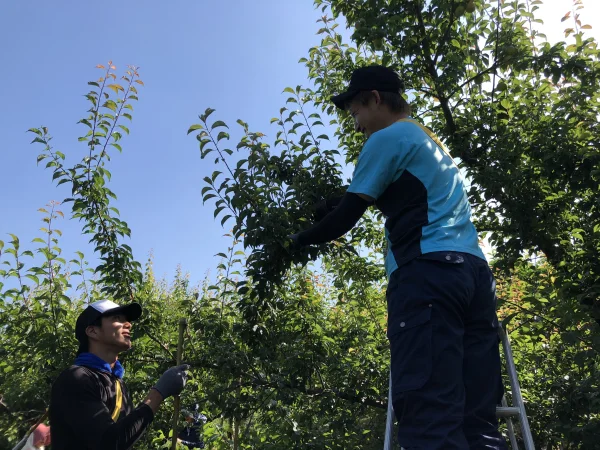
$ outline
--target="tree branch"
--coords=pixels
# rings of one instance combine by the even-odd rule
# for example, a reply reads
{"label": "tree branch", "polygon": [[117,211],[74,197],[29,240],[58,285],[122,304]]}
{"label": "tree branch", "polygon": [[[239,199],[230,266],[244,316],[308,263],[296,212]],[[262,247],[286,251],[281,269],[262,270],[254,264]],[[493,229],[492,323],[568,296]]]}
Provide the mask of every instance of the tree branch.
{"label": "tree branch", "polygon": [[152,340],[158,344],[166,353],[170,355],[172,361],[176,361],[176,359],[173,353],[162,343],[155,337],[150,333],[146,327],[143,328],[143,329],[147,336]]}
{"label": "tree branch", "polygon": [[[241,373],[252,380],[248,382],[235,383],[228,387],[225,391],[233,391],[239,387],[246,386],[280,389],[282,387],[311,396],[319,396],[332,394],[342,399],[355,403],[362,404],[380,409],[387,409],[387,401],[383,401],[368,397],[365,393],[349,393],[338,389],[316,388],[307,388],[302,385],[295,385],[286,380],[280,379],[273,381],[266,380],[243,372]],[[199,366],[210,369],[221,370],[222,367],[200,361],[187,362],[192,366]],[[230,369],[231,374],[239,372]]]}
{"label": "tree branch", "polygon": [[449,97],[451,97],[456,93],[460,91],[464,86],[470,83],[479,77],[497,69],[497,63],[496,61],[493,65],[475,75],[464,82],[449,94]]}
{"label": "tree branch", "polygon": [[454,22],[454,10],[455,0],[452,0],[450,8],[451,8],[449,22],[447,27],[441,40],[438,45],[433,61],[434,64],[437,64],[438,59],[441,54],[440,52],[442,48],[447,42],[449,37],[450,31]]}
{"label": "tree branch", "polygon": [[420,1],[414,1],[415,11],[418,21],[420,31],[421,31],[423,44],[422,49],[422,54],[425,64],[428,73],[434,83],[434,88],[440,103],[447,125],[447,131],[450,136],[454,135],[456,128],[452,112],[450,108],[447,96],[444,93],[440,92],[439,79],[434,61],[431,57],[431,43],[426,31],[422,14]]}

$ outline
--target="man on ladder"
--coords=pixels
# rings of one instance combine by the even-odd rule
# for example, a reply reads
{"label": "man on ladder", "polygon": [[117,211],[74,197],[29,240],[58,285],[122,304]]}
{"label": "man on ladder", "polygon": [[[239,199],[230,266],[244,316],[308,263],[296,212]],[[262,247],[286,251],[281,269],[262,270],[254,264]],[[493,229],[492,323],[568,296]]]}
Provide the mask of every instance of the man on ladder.
{"label": "man on ladder", "polygon": [[297,246],[319,244],[339,238],[353,227],[372,203],[386,216],[385,232],[388,243],[385,265],[389,280],[387,291],[388,315],[388,335],[391,351],[392,401],[398,424],[399,441],[403,448],[432,450],[505,449],[507,444],[498,430],[496,407],[503,395],[499,352],[494,277],[479,246],[462,175],[444,146],[431,131],[409,117],[410,107],[402,97],[403,84],[395,72],[382,66],[371,66],[354,70],[348,90],[332,99],[336,106],[349,112],[355,118],[356,130],[365,133],[367,140],[359,156],[351,184],[338,205],[315,226],[290,237]]}
{"label": "man on ladder", "polygon": [[[507,424],[507,430],[511,445],[511,450],[519,450],[517,439],[512,421],[512,417],[516,418],[520,421],[521,432],[525,450],[535,450],[535,446],[533,440],[526,413],[516,369],[508,336],[502,325],[499,327],[499,335],[504,351],[509,382],[510,382],[514,406],[509,407],[505,397],[502,398],[502,406],[496,407],[497,417],[505,419]],[[392,384],[392,380],[390,375],[388,405],[384,445],[384,450],[392,450],[392,445],[393,423]]]}

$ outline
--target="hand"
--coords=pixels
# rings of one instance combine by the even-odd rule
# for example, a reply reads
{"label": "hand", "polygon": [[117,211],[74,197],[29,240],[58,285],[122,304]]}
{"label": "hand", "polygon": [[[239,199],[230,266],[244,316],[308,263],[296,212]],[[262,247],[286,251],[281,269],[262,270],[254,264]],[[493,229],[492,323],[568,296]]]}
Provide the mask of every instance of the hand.
{"label": "hand", "polygon": [[153,388],[159,392],[164,399],[174,395],[179,395],[186,383],[187,377],[187,372],[190,368],[190,366],[186,364],[174,367],[172,367],[165,372],[158,381]]}
{"label": "hand", "polygon": [[291,250],[296,250],[302,247],[302,246],[299,241],[299,233],[295,233],[297,234],[288,235],[287,238],[291,242],[289,248]]}

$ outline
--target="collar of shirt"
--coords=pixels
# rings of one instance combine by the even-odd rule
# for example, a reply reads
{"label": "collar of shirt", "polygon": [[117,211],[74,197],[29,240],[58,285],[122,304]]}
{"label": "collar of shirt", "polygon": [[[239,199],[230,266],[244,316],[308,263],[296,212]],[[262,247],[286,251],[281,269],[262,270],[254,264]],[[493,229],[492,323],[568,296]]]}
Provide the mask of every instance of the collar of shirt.
{"label": "collar of shirt", "polygon": [[122,380],[124,373],[124,369],[120,362],[117,360],[113,367],[111,368],[110,364],[103,360],[99,357],[91,353],[80,353],[77,357],[74,363],[75,365],[84,366],[90,368],[99,370],[113,375]]}

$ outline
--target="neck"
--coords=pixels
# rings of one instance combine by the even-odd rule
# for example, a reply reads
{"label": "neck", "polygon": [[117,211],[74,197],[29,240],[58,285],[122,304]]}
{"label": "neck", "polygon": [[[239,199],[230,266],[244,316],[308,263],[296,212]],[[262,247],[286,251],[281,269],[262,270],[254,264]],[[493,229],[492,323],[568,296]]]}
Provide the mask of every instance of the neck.
{"label": "neck", "polygon": [[91,346],[88,353],[92,353],[106,362],[113,368],[118,358],[118,354],[119,352],[113,349],[109,348],[102,348]]}
{"label": "neck", "polygon": [[390,112],[389,114],[385,114],[380,120],[378,124],[380,126],[367,134],[367,139],[372,134],[376,132],[386,128],[392,125],[398,121],[409,117],[409,112],[393,113]]}
{"label": "neck", "polygon": [[384,126],[387,127],[393,124],[398,121],[406,118],[409,117],[409,113],[405,112],[402,112],[398,113],[394,113],[390,115],[387,121],[388,123]]}

